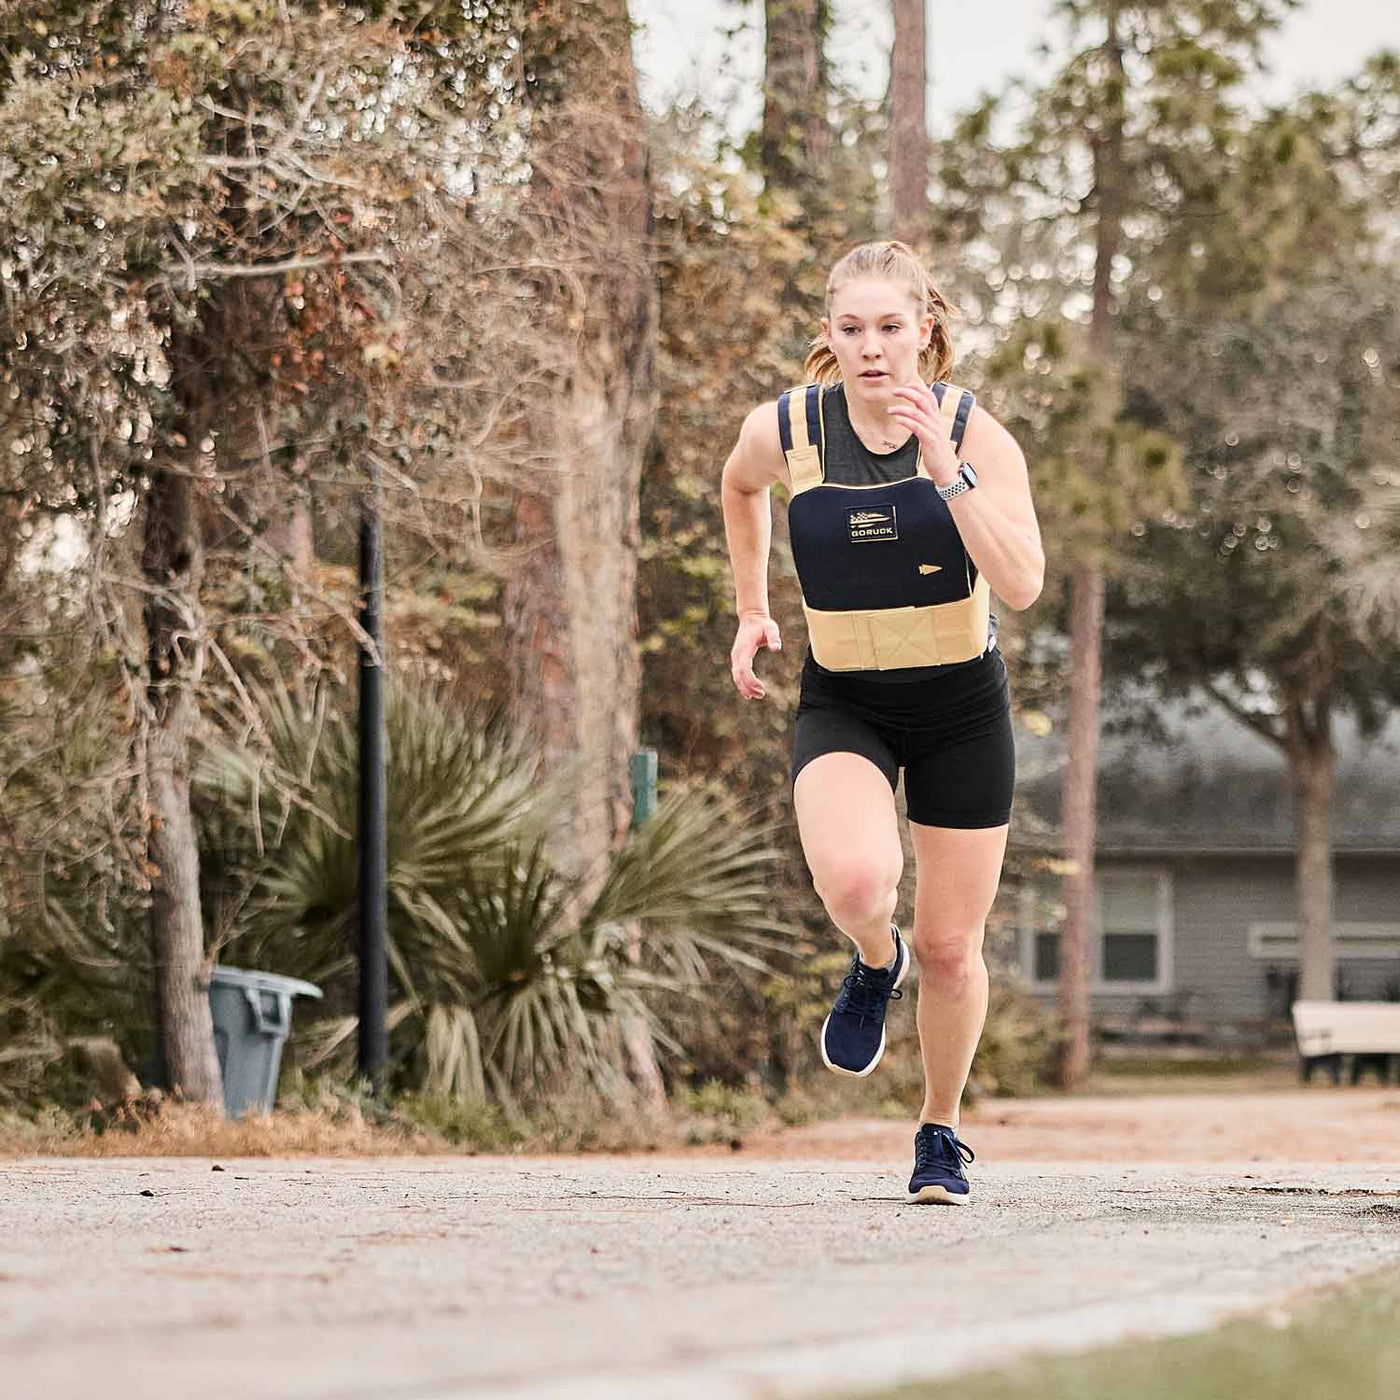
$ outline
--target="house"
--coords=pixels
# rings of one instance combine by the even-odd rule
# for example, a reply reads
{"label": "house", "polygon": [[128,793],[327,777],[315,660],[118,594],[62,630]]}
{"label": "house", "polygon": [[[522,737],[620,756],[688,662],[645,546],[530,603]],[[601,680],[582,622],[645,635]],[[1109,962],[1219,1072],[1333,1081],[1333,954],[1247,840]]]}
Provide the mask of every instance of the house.
{"label": "house", "polygon": [[[1297,986],[1296,853],[1293,792],[1285,756],[1274,746],[1211,701],[1165,706],[1158,700],[1152,724],[1106,713],[1099,756],[1095,919],[1091,946],[1092,1010],[1096,1019],[1110,1023],[1152,1010],[1209,1027],[1261,1030],[1286,1019]],[[1363,735],[1349,716],[1335,721],[1337,764],[1333,811],[1334,923],[1339,998],[1400,1000],[1400,717],[1393,717],[1378,735]],[[1042,831],[1052,850],[1056,846],[1064,734],[1038,737],[1018,731],[1018,815],[1013,816],[1013,834]],[[1058,881],[1049,878],[1024,896],[1018,921],[1019,957],[1024,975],[1038,994],[1053,998],[1059,962],[1054,913]]]}

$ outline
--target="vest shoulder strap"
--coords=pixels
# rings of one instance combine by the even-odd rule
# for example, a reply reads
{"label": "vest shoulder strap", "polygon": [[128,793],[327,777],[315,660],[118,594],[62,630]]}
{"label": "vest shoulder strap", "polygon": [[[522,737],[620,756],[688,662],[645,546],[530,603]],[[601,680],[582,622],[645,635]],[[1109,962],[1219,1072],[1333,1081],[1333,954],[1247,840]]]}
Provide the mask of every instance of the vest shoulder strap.
{"label": "vest shoulder strap", "polygon": [[961,452],[962,444],[968,422],[976,401],[973,392],[940,380],[931,387],[939,402],[942,416],[955,451]]}
{"label": "vest shoulder strap", "polygon": [[778,399],[778,412],[780,441],[788,466],[794,495],[820,484],[824,477],[824,426],[822,410],[822,389],[820,384],[808,384],[785,391]]}

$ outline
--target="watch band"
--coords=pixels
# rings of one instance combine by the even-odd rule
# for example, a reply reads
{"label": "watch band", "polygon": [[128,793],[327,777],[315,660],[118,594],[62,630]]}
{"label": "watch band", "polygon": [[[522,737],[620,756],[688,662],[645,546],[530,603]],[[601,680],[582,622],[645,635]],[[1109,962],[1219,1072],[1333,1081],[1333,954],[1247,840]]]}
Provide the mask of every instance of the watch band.
{"label": "watch band", "polygon": [[960,464],[958,474],[954,481],[945,486],[936,486],[936,490],[941,499],[946,501],[965,493],[973,488],[975,481],[975,476],[970,479],[965,464]]}

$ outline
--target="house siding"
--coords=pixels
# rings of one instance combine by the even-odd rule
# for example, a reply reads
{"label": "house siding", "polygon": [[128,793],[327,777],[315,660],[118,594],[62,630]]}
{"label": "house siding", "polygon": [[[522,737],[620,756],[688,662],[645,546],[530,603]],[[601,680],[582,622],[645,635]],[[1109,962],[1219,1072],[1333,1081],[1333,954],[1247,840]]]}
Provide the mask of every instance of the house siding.
{"label": "house siding", "polygon": [[1178,990],[1190,991],[1193,1016],[1211,1023],[1262,1019],[1269,1013],[1265,966],[1251,956],[1247,944],[1247,926],[1256,921],[1290,919],[1297,910],[1292,882],[1292,864],[1288,859],[1242,858],[1223,860],[1187,858],[1173,863],[1173,885],[1176,913],[1176,960]]}
{"label": "house siding", "polygon": [[[1252,923],[1296,920],[1295,864],[1291,855],[1211,856],[1180,854],[1131,859],[1100,855],[1099,869],[1165,868],[1170,874],[1174,932],[1172,988],[1152,1001],[1168,1002],[1185,1017],[1213,1025],[1261,1021],[1279,1014],[1286,1001],[1283,985],[1271,991],[1265,976],[1271,963],[1250,953],[1247,930]],[[1334,917],[1338,922],[1400,923],[1400,857],[1338,857],[1335,864]],[[1400,958],[1342,959],[1338,965],[1345,996],[1351,1000],[1393,998],[1400,989]],[[1142,1005],[1143,993],[1093,992],[1092,1009],[1096,1015],[1125,1014]],[[1296,963],[1278,963],[1281,969],[1296,967]]]}

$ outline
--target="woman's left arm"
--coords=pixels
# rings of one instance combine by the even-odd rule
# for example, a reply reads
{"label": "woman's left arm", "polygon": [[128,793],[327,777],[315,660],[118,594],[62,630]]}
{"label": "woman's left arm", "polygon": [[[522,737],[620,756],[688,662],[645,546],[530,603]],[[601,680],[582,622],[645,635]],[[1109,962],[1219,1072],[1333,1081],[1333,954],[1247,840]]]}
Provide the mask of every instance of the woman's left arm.
{"label": "woman's left arm", "polygon": [[[1008,431],[981,407],[975,407],[967,423],[961,456],[975,468],[978,485],[947,502],[969,556],[996,595],[1016,611],[1030,607],[1042,590],[1044,575],[1044,553],[1029,486],[1027,467],[1020,447]],[[957,478],[960,459],[948,437],[935,395],[925,386],[898,386],[893,391],[900,401],[889,409],[891,417],[914,431],[920,439],[928,472],[937,485],[948,486]]]}

